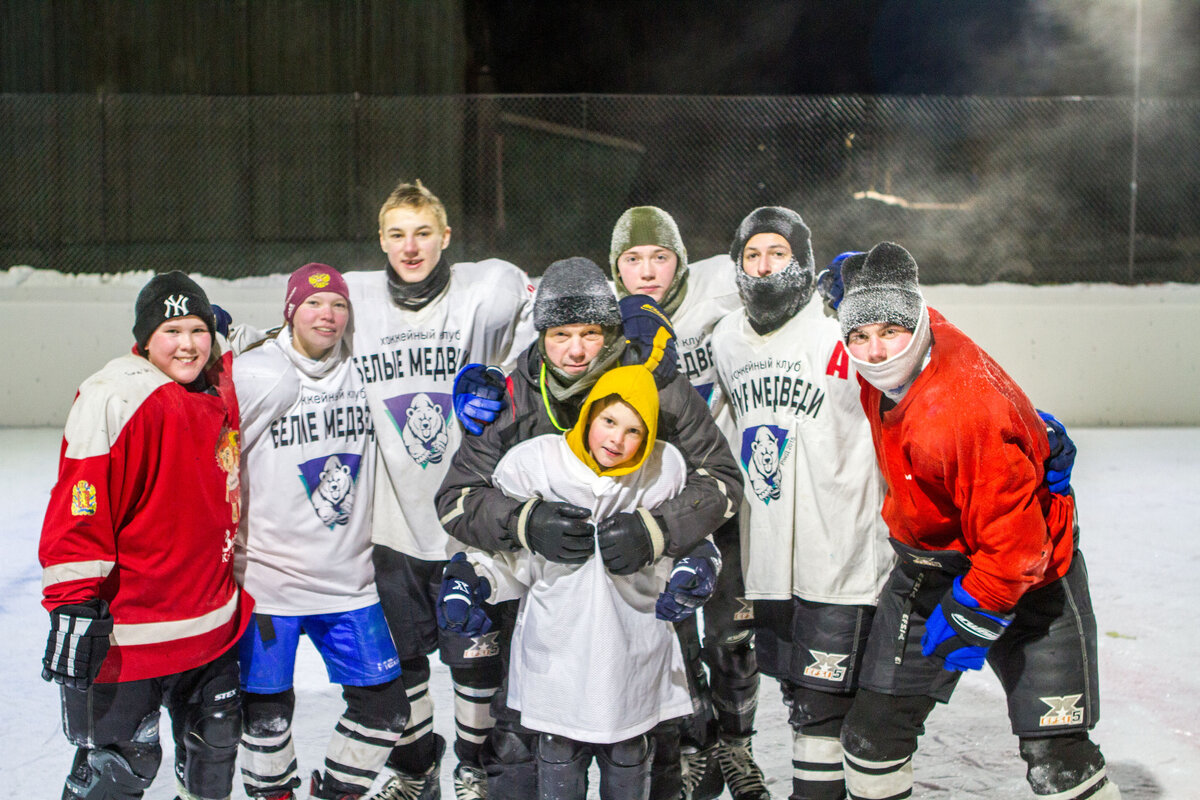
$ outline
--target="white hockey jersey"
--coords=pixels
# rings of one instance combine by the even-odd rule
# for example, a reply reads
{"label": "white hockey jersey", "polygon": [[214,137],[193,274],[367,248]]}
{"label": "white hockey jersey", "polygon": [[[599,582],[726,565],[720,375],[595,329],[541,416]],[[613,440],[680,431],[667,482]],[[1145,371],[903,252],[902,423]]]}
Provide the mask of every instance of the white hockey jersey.
{"label": "white hockey jersey", "polygon": [[729,314],[715,328],[712,344],[719,376],[737,423],[733,449],[744,471],[746,489],[741,520],[742,559],[747,598],[780,601],[794,595],[810,601],[839,604],[874,604],[894,558],[881,515],[884,486],[876,464],[869,426],[859,401],[859,385],[842,342],[836,317],[826,313],[824,304],[815,297],[781,328],[762,337],[752,329],[743,310]]}
{"label": "white hockey jersey", "polygon": [[286,326],[276,337],[234,359],[232,372],[241,407],[243,442],[243,511],[235,557],[235,576],[256,600],[257,613],[292,616],[342,612],[377,603],[370,539],[371,502],[374,485],[374,433],[371,415],[363,400],[364,386],[342,342],[331,356],[316,362],[296,352]]}
{"label": "white hockey jersey", "polygon": [[736,268],[729,256],[722,254],[689,265],[687,291],[682,302],[671,319],[676,335],[676,344],[680,369],[709,405],[719,428],[732,442],[733,430],[733,418],[718,380],[711,342],[712,333],[718,321],[731,312],[743,307],[734,277]]}
{"label": "white hockey jersey", "polygon": [[[528,728],[593,743],[613,743],[644,733],[660,722],[693,713],[683,660],[672,624],[655,618],[655,603],[669,573],[671,562],[662,560],[628,576],[611,575],[605,568],[598,552],[583,565],[558,564],[526,550],[493,555],[471,552],[470,559],[493,586],[492,601],[521,598],[521,609],[512,639],[508,692],[508,705],[521,712],[521,723]],[[572,452],[563,435],[537,436],[514,447],[497,465],[493,482],[508,495],[521,499],[536,497],[592,508],[594,521],[641,506],[651,509],[683,489],[687,466],[677,448],[659,441],[639,470],[616,477],[599,476]]]}
{"label": "white hockey jersey", "polygon": [[517,354],[534,339],[531,300],[534,288],[527,275],[509,262],[493,259],[452,265],[447,289],[420,311],[405,310],[391,301],[384,271],[345,273],[354,310],[354,363],[363,381],[376,430],[379,460],[372,532],[373,541],[422,560],[444,560],[463,547],[448,536],[438,520],[434,498],[462,435],[453,414],[452,389],[456,372],[467,363],[498,364],[509,370]]}

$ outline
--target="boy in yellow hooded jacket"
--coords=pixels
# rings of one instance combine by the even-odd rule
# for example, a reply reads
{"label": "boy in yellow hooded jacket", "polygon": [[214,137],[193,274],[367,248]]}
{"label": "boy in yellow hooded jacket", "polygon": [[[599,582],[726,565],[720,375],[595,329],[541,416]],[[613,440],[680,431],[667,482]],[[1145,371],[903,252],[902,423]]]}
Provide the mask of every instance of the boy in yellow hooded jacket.
{"label": "boy in yellow hooded jacket", "polygon": [[[682,655],[671,624],[655,617],[655,605],[673,564],[666,558],[623,576],[608,571],[600,555],[605,543],[599,535],[594,555],[582,564],[557,564],[527,549],[499,554],[470,553],[467,558],[479,581],[470,591],[477,600],[492,602],[521,598],[521,609],[512,639],[508,704],[521,713],[521,725],[538,733],[538,797],[568,800],[586,797],[587,769],[593,755],[598,759],[603,796],[645,798],[649,790],[651,746],[647,733],[660,722],[693,712]],[[651,373],[641,364],[613,369],[599,379],[584,402],[577,424],[566,433],[538,436],[513,447],[498,463],[492,481],[514,499],[565,502],[591,510],[593,525],[615,513],[647,513],[682,490],[687,470],[683,457],[672,444],[656,441],[659,396]]]}

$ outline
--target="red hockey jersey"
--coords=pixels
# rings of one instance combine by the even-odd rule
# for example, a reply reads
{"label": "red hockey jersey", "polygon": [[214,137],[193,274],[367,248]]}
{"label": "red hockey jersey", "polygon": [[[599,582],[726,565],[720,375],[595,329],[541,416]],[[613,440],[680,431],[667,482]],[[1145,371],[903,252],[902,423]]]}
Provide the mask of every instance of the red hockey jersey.
{"label": "red hockey jersey", "polygon": [[190,392],[137,354],[116,358],[82,384],[66,423],[57,479],[46,514],[38,553],[43,569],[43,604],[48,610],[100,597],[108,601],[114,620],[112,644],[97,681],[122,682],[173,674],[208,663],[235,644],[251,617],[253,602],[233,580],[233,549],[239,514],[239,421],[228,353],[206,373],[216,393]]}
{"label": "red hockey jersey", "polygon": [[1074,498],[1050,493],[1044,483],[1044,462],[1049,452],[1045,428],[1030,400],[995,361],[937,311],[929,310],[933,343],[930,360],[896,408],[880,413],[881,392],[860,377],[862,404],[870,421],[877,458],[888,487],[882,512],[892,537],[907,545],[926,550],[953,549],[967,554],[972,564],[962,586],[987,609],[1009,611],[1026,591],[1052,582],[1067,573],[1073,553]]}

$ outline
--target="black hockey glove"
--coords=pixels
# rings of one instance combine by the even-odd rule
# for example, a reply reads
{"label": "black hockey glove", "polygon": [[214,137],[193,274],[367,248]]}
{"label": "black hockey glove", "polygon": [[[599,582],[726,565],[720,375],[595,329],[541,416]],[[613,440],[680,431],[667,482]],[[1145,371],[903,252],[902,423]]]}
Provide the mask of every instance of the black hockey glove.
{"label": "black hockey glove", "polygon": [[962,587],[962,576],[958,576],[926,622],[926,632],[922,639],[922,653],[926,656],[936,656],[944,659],[944,670],[960,671],[981,669],[985,662],[988,648],[1002,635],[1016,614],[984,610],[976,599]]}
{"label": "black hockey glove", "polygon": [[606,570],[617,575],[630,575],[654,561],[663,551],[663,523],[644,508],[640,508],[635,513],[617,513],[598,523],[596,536]]}
{"label": "black hockey glove", "polygon": [[522,508],[517,520],[517,538],[523,546],[553,562],[571,564],[582,564],[593,554],[595,545],[595,530],[588,520],[593,512],[589,509],[566,503],[540,500],[535,498],[527,502]]}
{"label": "black hockey glove", "polygon": [[42,679],[77,689],[88,689],[98,674],[110,646],[109,637],[113,628],[113,621],[106,601],[97,598],[82,604],[64,605],[53,610],[50,615],[50,631],[43,661]]}

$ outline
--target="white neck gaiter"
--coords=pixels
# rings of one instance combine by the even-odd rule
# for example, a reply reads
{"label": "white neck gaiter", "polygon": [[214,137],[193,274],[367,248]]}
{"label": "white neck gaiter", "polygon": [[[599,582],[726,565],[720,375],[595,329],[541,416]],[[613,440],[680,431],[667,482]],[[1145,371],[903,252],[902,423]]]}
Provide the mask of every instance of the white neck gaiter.
{"label": "white neck gaiter", "polygon": [[922,305],[920,316],[912,337],[905,349],[885,361],[878,363],[871,363],[849,356],[852,364],[861,376],[895,403],[900,401],[929,360],[931,334],[927,307]]}

